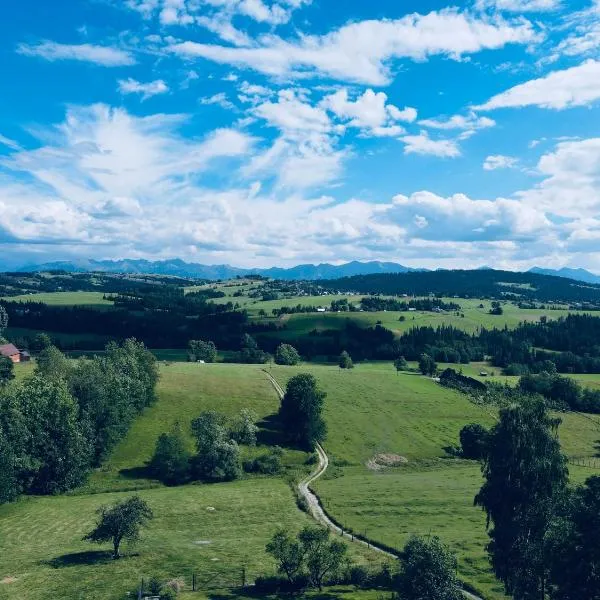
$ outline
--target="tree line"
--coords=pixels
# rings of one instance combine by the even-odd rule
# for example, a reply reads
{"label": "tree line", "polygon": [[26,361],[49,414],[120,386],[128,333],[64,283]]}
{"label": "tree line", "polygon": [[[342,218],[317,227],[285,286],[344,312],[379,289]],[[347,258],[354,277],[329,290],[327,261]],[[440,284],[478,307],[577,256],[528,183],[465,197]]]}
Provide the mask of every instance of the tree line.
{"label": "tree line", "polygon": [[53,494],[70,490],[84,481],[90,469],[99,465],[115,445],[127,432],[135,416],[154,401],[158,372],[154,356],[139,342],[131,338],[120,344],[108,343],[104,356],[74,362],[68,360],[57,348],[50,346],[43,349],[37,357],[37,365],[34,374],[18,383],[14,382],[4,385],[0,391],[0,502],[7,502],[22,494]]}

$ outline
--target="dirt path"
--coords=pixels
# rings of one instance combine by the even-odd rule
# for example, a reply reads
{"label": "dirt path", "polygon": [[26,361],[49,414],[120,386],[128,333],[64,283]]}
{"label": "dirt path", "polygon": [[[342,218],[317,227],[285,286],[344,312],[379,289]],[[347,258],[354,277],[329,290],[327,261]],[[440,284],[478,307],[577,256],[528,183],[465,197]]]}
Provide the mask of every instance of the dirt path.
{"label": "dirt path", "polygon": [[[399,559],[399,555],[389,551],[366,539],[357,537],[345,531],[334,522],[327,514],[323,508],[320,500],[316,494],[309,487],[325,473],[329,465],[329,460],[327,455],[322,446],[317,442],[316,447],[318,458],[318,464],[315,470],[298,484],[298,490],[300,495],[304,498],[308,505],[311,516],[318,522],[324,525],[338,535],[347,539],[352,542],[360,544],[390,558]],[[264,371],[271,382],[280,398],[282,399],[285,393],[283,389],[272,375],[265,369]],[[465,590],[461,590],[462,594],[469,600],[483,600],[483,599]]]}

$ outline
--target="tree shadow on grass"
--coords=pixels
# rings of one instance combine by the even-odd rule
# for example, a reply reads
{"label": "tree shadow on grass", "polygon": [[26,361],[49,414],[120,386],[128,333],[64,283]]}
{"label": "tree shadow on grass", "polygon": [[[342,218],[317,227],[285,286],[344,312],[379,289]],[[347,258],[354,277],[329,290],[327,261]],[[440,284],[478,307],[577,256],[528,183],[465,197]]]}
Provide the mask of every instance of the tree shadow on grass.
{"label": "tree shadow on grass", "polygon": [[595,455],[596,457],[600,457],[600,440],[596,440],[595,445],[594,443]]}
{"label": "tree shadow on grass", "polygon": [[278,445],[283,447],[288,445],[283,434],[280,421],[277,414],[273,414],[267,416],[257,424],[260,429],[257,434],[257,442],[259,445],[272,446]]}
{"label": "tree shadow on grass", "polygon": [[155,479],[152,475],[148,466],[140,466],[136,467],[121,469],[118,473],[127,479]]}
{"label": "tree shadow on grass", "polygon": [[94,550],[96,551],[88,551],[66,554],[65,554],[44,562],[53,568],[61,568],[85,565],[90,565],[105,564],[113,562],[112,553],[109,551]]}

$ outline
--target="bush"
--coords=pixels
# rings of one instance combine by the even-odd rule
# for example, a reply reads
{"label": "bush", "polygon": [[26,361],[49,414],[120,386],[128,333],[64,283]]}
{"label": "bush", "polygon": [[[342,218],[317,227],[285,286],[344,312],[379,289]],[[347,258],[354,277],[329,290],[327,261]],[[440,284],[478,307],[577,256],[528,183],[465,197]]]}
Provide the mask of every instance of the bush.
{"label": "bush", "polygon": [[281,459],[283,454],[283,450],[277,446],[269,452],[259,456],[253,460],[245,461],[244,466],[244,471],[251,473],[257,473],[273,475],[280,473],[282,470],[282,463]]}
{"label": "bush", "polygon": [[149,465],[149,469],[153,476],[168,485],[179,485],[185,483],[189,476],[190,455],[187,450],[186,443],[180,426],[177,422],[170,434],[163,433],[157,441],[154,454]]}
{"label": "bush", "polygon": [[473,423],[462,428],[460,432],[460,439],[463,457],[469,459],[478,460],[482,459],[485,453],[489,433],[486,428],[479,424]]}
{"label": "bush", "polygon": [[276,364],[281,365],[292,366],[296,365],[300,362],[301,358],[297,350],[292,346],[288,344],[280,344],[276,350],[274,359]]}
{"label": "bush", "polygon": [[354,366],[352,359],[347,351],[343,351],[340,355],[338,364],[341,369],[352,369]]}

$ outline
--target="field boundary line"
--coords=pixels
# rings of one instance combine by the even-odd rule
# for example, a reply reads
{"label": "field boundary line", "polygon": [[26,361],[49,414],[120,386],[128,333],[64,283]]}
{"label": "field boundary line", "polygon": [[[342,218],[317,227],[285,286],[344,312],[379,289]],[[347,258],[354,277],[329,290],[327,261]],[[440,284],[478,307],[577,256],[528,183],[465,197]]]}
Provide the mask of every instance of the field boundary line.
{"label": "field boundary line", "polygon": [[[311,488],[311,484],[323,476],[329,465],[329,458],[320,443],[316,443],[316,448],[318,459],[318,464],[315,470],[307,476],[298,484],[297,488],[300,495],[306,502],[309,508],[309,512],[313,519],[338,535],[354,543],[360,544],[379,553],[396,560],[400,560],[400,553],[392,552],[363,536],[357,536],[344,530],[325,510],[319,497]],[[286,393],[269,371],[263,369],[281,400]],[[469,600],[482,600],[484,599],[461,588],[462,595]]]}

